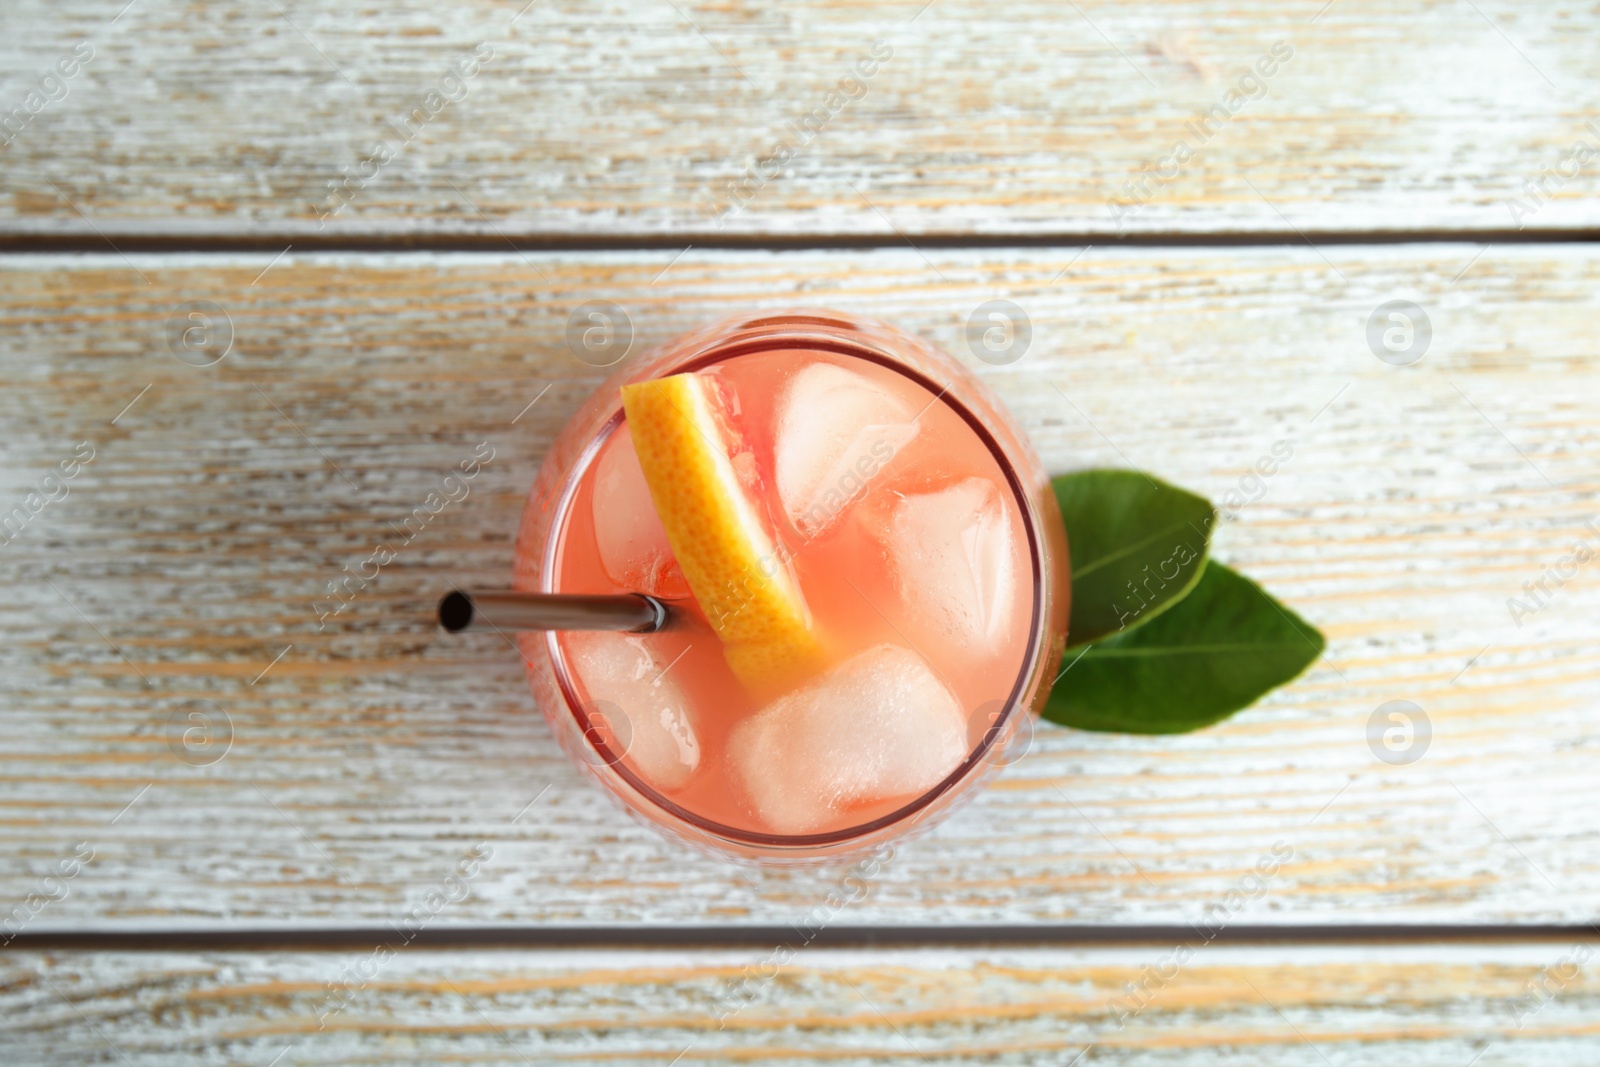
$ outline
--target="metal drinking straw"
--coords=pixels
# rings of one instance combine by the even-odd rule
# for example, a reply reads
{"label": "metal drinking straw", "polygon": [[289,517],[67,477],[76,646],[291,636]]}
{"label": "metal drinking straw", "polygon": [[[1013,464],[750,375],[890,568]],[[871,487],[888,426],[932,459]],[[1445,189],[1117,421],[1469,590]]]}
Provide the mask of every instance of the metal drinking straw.
{"label": "metal drinking straw", "polygon": [[504,591],[456,591],[443,596],[438,609],[439,623],[448,632],[491,630],[512,631],[537,630],[578,630],[644,633],[656,632],[666,626],[672,614],[666,604],[656,598],[641,594],[599,595],[545,594]]}

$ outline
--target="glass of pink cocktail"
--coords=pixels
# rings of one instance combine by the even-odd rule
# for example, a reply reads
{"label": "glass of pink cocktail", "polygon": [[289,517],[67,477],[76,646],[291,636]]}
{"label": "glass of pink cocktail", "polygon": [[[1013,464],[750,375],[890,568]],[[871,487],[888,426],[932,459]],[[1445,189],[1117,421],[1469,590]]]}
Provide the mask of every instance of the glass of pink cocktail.
{"label": "glass of pink cocktail", "polygon": [[[646,593],[668,604],[674,622],[657,633],[525,632],[519,638],[537,701],[564,749],[631,811],[666,833],[737,856],[775,862],[833,860],[931,824],[1005,759],[1048,691],[1065,630],[1068,594],[1065,536],[1045,471],[990,391],[949,355],[884,323],[834,312],[795,311],[735,317],[700,329],[630,363],[587,400],[555,441],[526,504],[517,545],[515,587],[524,592],[575,594]],[[658,510],[663,475],[654,451],[642,463],[622,401],[623,386],[690,374],[709,418],[697,431],[717,459],[760,554],[734,597],[708,595],[703,569],[685,557],[701,588],[693,590],[671,542],[693,554],[671,512]],[[810,652],[788,673],[755,675],[726,643],[731,615],[747,618],[771,581],[790,591]]]}

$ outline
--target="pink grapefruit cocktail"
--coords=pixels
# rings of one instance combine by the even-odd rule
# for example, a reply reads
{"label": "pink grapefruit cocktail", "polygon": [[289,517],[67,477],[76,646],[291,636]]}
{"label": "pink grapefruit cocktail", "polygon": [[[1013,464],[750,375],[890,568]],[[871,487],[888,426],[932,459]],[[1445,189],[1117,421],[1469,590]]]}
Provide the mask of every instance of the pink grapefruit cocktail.
{"label": "pink grapefruit cocktail", "polygon": [[[824,858],[896,836],[947,808],[990,770],[1049,685],[1066,618],[1064,537],[1044,472],[988,390],[949,356],[886,325],[827,311],[729,319],[668,345],[608,380],[562,432],[530,497],[518,543],[517,588],[530,591],[573,593],[644,592],[669,602],[676,622],[657,634],[577,632],[521,635],[535,693],[565,746],[632,810],[660,828],[735,854],[770,859]],[[754,560],[711,589],[705,565],[688,568],[700,587],[692,587],[672,545],[698,556],[667,496],[675,471],[643,462],[623,407],[622,386],[689,374],[703,409],[681,443],[712,455]],[[796,641],[809,649],[801,672],[761,677],[742,667],[729,641],[774,582],[788,593]]]}

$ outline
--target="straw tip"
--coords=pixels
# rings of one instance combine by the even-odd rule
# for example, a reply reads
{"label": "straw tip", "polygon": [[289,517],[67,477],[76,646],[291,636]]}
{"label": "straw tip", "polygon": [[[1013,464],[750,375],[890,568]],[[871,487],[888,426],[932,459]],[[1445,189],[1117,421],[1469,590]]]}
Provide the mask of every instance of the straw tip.
{"label": "straw tip", "polygon": [[438,612],[439,623],[447,632],[456,633],[466,629],[471,623],[474,613],[473,603],[467,595],[459,591],[453,591],[444,596],[439,603]]}

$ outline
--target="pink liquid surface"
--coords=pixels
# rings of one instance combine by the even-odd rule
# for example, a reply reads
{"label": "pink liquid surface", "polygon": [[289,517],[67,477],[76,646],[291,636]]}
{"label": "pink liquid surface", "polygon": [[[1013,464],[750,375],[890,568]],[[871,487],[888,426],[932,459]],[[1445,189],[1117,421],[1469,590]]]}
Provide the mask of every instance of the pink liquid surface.
{"label": "pink liquid surface", "polygon": [[[963,718],[967,750],[979,741],[1023,669],[1035,588],[1022,514],[998,462],[983,439],[935,393],[896,371],[865,360],[817,351],[779,350],[732,358],[697,372],[720,380],[737,469],[795,575],[817,627],[840,659],[885,644],[914,652],[950,693]],[[667,598],[683,621],[670,630],[651,635],[561,635],[561,651],[587,701],[599,701],[604,685],[585,675],[599,642],[629,642],[650,693],[685,712],[653,750],[681,758],[653,763],[642,744],[628,749],[624,764],[673,803],[709,821],[758,834],[791,832],[764,817],[745,783],[763,768],[734,767],[729,738],[738,724],[761,711],[726,666],[718,639],[689,593],[654,512],[625,422],[604,441],[581,475],[560,532],[554,571],[558,591],[593,593],[641,591]],[[921,789],[854,798],[804,832],[824,833],[862,824],[913,801]],[[786,433],[821,438],[806,462],[790,462],[789,507],[780,494],[779,456]]]}

